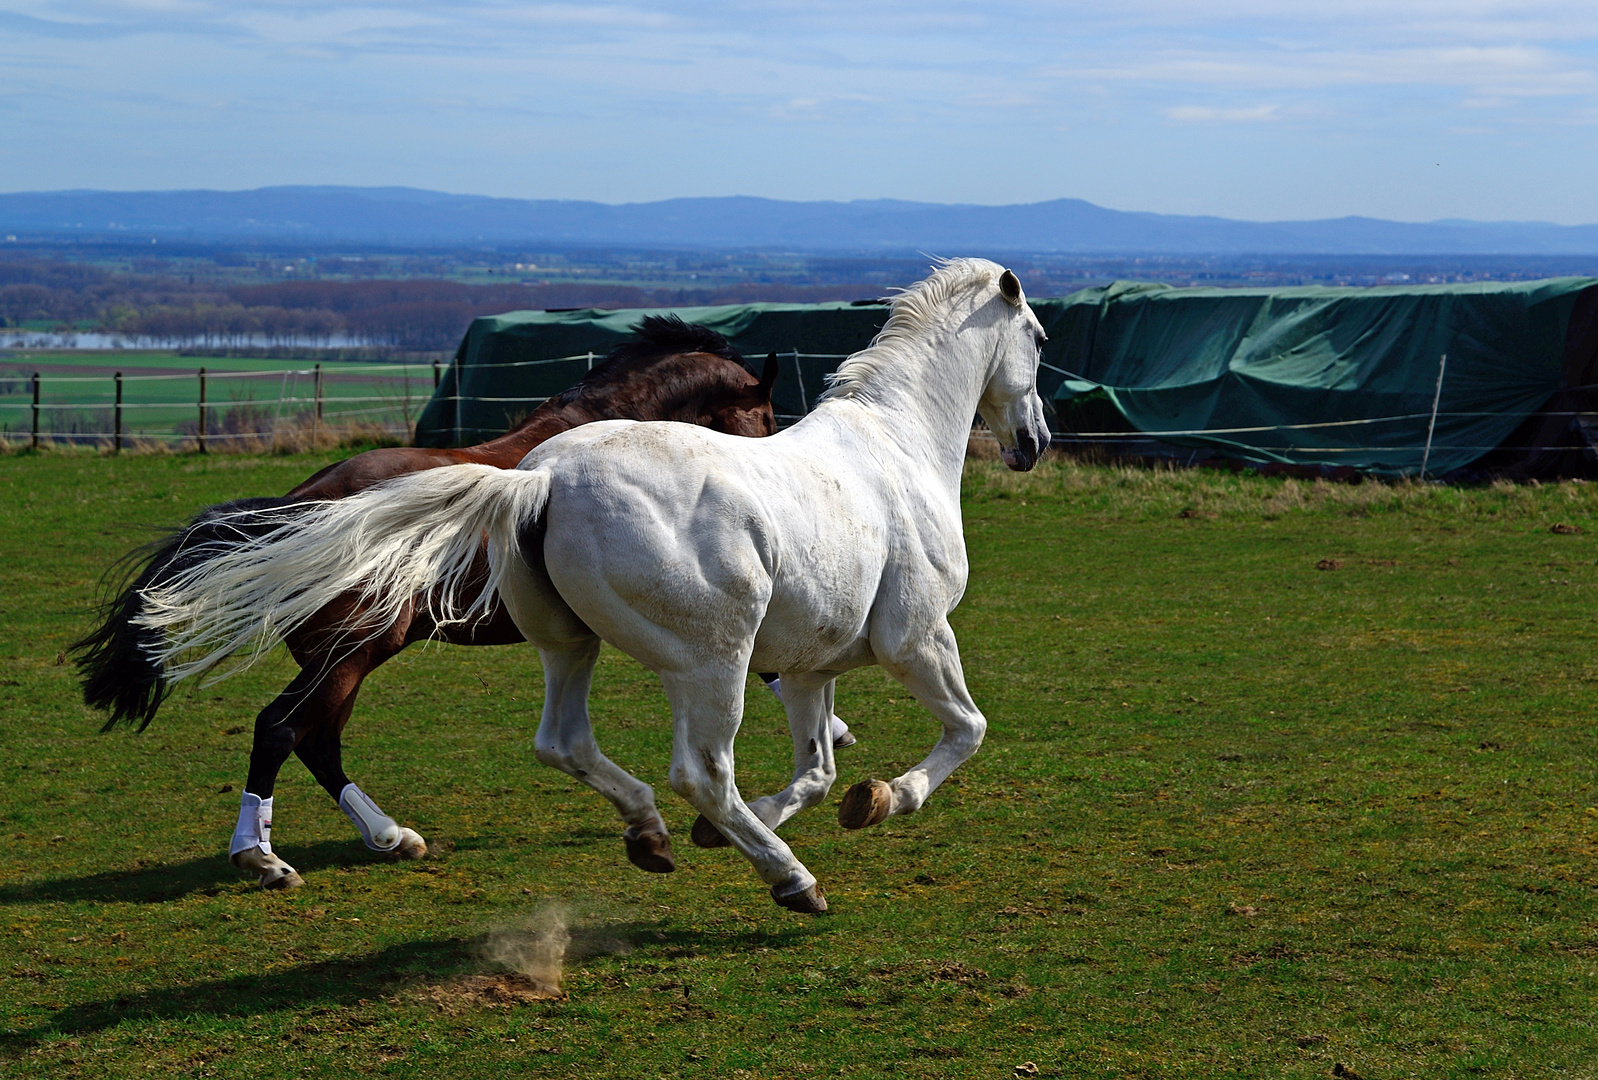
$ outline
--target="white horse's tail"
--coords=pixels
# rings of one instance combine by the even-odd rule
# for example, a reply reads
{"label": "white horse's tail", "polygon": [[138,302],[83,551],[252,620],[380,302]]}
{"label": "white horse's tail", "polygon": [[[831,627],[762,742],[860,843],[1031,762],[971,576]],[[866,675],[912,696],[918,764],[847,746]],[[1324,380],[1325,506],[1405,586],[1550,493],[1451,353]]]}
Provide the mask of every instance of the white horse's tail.
{"label": "white horse's tail", "polygon": [[[459,623],[486,611],[505,571],[505,552],[516,552],[518,528],[542,515],[551,485],[548,470],[515,471],[464,463],[403,476],[339,500],[286,507],[280,524],[244,544],[219,551],[144,593],[138,624],[165,632],[167,644],[155,654],[170,682],[211,670],[232,654],[245,653],[240,671],[338,597],[354,593],[365,607],[352,646],[392,625],[419,594],[427,597],[430,613],[438,624]],[[458,593],[486,533],[497,553],[487,584],[468,606]]]}

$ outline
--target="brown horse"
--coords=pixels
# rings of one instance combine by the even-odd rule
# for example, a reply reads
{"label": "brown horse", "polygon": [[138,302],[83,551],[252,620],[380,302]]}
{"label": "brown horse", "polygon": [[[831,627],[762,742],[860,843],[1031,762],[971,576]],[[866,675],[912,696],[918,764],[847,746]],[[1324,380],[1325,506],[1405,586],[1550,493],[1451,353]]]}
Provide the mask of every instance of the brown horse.
{"label": "brown horse", "polygon": [[[296,507],[346,496],[393,477],[463,462],[514,468],[532,448],[568,428],[603,419],[677,420],[749,437],[770,436],[776,429],[770,398],[778,367],[773,353],[758,380],[721,335],[673,317],[650,316],[634,328],[637,339],[622,345],[575,386],[543,404],[510,434],[467,449],[386,448],[366,452],[322,470],[280,498],[249,499],[207,508],[186,527],[157,543],[135,578],[107,604],[101,626],[74,646],[88,704],[111,711],[107,731],[121,720],[147,726],[169,690],[160,667],[149,658],[161,635],[139,625],[143,591],[216,554],[269,532],[294,515]],[[346,593],[285,641],[301,671],[283,692],[259,714],[237,828],[229,852],[234,865],[256,874],[262,888],[294,888],[303,881],[270,847],[272,798],[277,772],[293,752],[357,827],[369,848],[414,859],[427,854],[424,838],[387,817],[343,772],[340,739],[364,677],[415,641],[434,639],[465,645],[513,644],[525,640],[497,600],[485,616],[471,623],[439,627],[427,616],[428,604],[420,596],[388,627],[372,625],[360,597]],[[668,836],[656,830],[628,829],[624,835],[629,860],[644,870],[667,873],[675,867]],[[486,541],[463,593],[474,596],[487,576]]]}

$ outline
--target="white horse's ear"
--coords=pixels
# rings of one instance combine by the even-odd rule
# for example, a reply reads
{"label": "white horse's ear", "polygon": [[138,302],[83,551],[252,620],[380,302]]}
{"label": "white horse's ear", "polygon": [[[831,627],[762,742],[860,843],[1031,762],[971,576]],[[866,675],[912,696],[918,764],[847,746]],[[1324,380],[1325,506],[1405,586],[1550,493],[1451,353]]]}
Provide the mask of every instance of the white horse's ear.
{"label": "white horse's ear", "polygon": [[1018,277],[1009,269],[1005,269],[999,278],[999,287],[1001,295],[1011,306],[1019,306],[1021,302],[1022,289]]}

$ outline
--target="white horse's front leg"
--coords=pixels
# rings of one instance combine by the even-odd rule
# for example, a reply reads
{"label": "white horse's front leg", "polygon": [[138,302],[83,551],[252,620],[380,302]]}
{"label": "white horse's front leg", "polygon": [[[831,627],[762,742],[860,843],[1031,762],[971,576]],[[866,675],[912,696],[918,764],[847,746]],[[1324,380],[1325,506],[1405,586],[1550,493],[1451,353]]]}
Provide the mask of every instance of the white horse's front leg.
{"label": "white horse's front leg", "polygon": [[748,860],[771,889],[773,899],[780,905],[805,914],[826,911],[826,902],[812,874],[800,863],[786,844],[742,801],[735,784],[733,742],[741,719],[746,671],[742,664],[727,670],[706,670],[660,674],[674,715],[674,743],[670,778],[673,789],[698,810]]}
{"label": "white horse's front leg", "polygon": [[[794,749],[794,776],[789,786],[777,793],[756,799],[747,806],[773,832],[798,812],[823,802],[835,781],[834,742],[831,733],[835,681],[829,678],[817,682],[815,676],[789,675],[783,678],[782,701],[786,710]],[[694,824],[691,836],[697,847],[726,847],[728,840],[702,815]]]}
{"label": "white horse's front leg", "polygon": [[927,757],[918,766],[889,782],[873,779],[852,785],[839,805],[839,821],[845,828],[856,829],[878,824],[891,815],[910,814],[921,808],[932,791],[979,748],[986,732],[986,721],[967,691],[955,636],[945,621],[924,642],[880,662],[942,723],[942,736]]}
{"label": "white horse's front leg", "polygon": [[612,802],[627,825],[623,835],[629,861],[644,871],[667,874],[676,868],[668,830],[658,811],[653,788],[622,769],[602,754],[593,736],[587,705],[594,667],[600,651],[600,640],[594,637],[567,649],[540,648],[545,674],[545,699],[541,723],[534,741],[538,760],[580,780]]}

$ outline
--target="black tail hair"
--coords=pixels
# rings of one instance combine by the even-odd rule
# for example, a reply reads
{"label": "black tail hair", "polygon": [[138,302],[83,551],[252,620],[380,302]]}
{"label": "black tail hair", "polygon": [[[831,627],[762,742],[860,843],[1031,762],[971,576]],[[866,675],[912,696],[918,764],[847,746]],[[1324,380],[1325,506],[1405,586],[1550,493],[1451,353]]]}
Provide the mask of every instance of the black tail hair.
{"label": "black tail hair", "polygon": [[[109,731],[120,722],[139,720],[138,731],[144,731],[171,690],[154,652],[165,642],[161,630],[132,625],[143,608],[143,592],[215,554],[218,545],[238,544],[283,524],[283,509],[300,501],[278,497],[245,499],[206,508],[187,525],[132,551],[110,571],[125,570],[121,588],[101,605],[99,627],[69,647],[83,683],[85,702],[92,707],[111,711],[102,731]],[[146,557],[137,573],[127,568],[137,564],[142,556]],[[252,512],[274,511],[252,521]]]}

